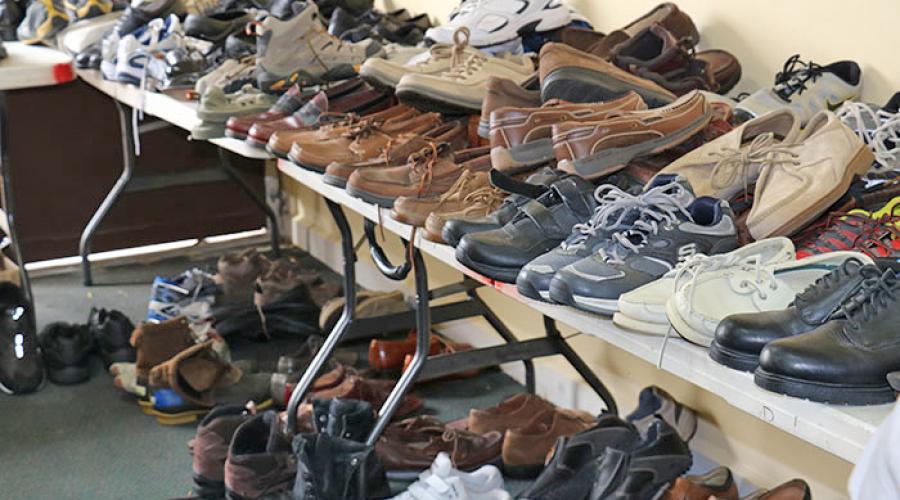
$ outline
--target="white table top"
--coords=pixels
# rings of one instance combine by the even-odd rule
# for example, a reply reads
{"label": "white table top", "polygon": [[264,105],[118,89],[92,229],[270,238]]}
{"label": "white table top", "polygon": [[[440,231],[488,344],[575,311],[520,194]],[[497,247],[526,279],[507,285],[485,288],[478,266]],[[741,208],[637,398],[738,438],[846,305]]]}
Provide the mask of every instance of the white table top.
{"label": "white table top", "polygon": [[71,57],[58,50],[38,45],[29,45],[19,42],[3,42],[8,55],[5,59],[0,59],[0,90],[8,90],[39,87],[57,85],[74,80],[75,74]]}

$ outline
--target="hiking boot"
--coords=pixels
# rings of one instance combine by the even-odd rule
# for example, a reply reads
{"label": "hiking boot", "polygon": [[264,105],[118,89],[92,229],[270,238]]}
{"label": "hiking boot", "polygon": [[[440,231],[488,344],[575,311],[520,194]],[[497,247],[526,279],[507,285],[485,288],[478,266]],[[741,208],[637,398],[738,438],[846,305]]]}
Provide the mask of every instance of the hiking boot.
{"label": "hiking boot", "polygon": [[264,498],[288,498],[297,473],[297,460],[292,451],[289,439],[282,433],[278,415],[273,411],[265,411],[254,416],[237,427],[230,444],[224,470],[224,480],[227,498],[231,500]]}
{"label": "hiking boot", "polygon": [[327,434],[333,437],[364,443],[375,424],[375,414],[372,407],[368,402],[348,399],[313,400],[313,422],[317,432]]}
{"label": "hiking boot", "polygon": [[92,308],[88,320],[88,326],[96,347],[103,360],[105,367],[109,368],[112,363],[123,362],[134,362],[136,354],[134,347],[128,342],[134,330],[134,326],[130,319],[120,312],[121,311]]}
{"label": "hiking boot", "polygon": [[200,498],[223,498],[225,494],[225,467],[229,446],[238,427],[243,423],[252,418],[255,413],[240,405],[226,405],[215,408],[201,420],[198,425],[195,437],[188,443],[193,457],[192,464],[193,490]]}
{"label": "hiking boot", "polygon": [[542,105],[540,91],[527,89],[522,86],[532,83],[532,78],[522,84],[506,78],[490,77],[485,84],[485,96],[483,100],[482,109],[478,129],[478,135],[485,139],[489,139],[491,116],[492,112],[501,108],[509,107],[520,108],[537,108]]}
{"label": "hiking boot", "polygon": [[54,383],[64,385],[77,384],[90,379],[90,357],[94,350],[93,339],[87,326],[56,322],[46,326],[40,334],[38,338],[44,363],[47,369],[48,378]]}
{"label": "hiking boot", "polygon": [[380,57],[383,53],[382,47],[376,42],[369,40],[355,44],[346,43],[328,34],[320,20],[317,6],[313,3],[294,2],[282,18],[273,12],[259,24],[259,39],[257,53],[257,79],[259,88],[266,92],[278,92],[296,83],[306,86],[351,78],[357,74],[355,68],[370,57]]}
{"label": "hiking boot", "polygon": [[219,258],[217,265],[218,272],[214,277],[215,282],[223,288],[223,301],[228,302],[249,302],[252,298],[255,289],[254,284],[259,276],[267,271],[271,265],[270,261],[255,249],[248,249],[238,253],[232,253],[226,254]]}
{"label": "hiking boot", "polygon": [[589,123],[567,122],[553,126],[553,149],[560,170],[587,178],[600,177],[619,170],[635,159],[661,153],[683,143],[706,128],[713,117],[713,113],[703,94],[693,91],[667,106],[648,110],[616,113],[610,118],[602,121]]}
{"label": "hiking boot", "polygon": [[9,394],[22,394],[37,391],[44,382],[44,368],[41,357],[38,338],[30,311],[30,306],[19,287],[9,282],[0,282],[0,390]]}
{"label": "hiking boot", "polygon": [[559,43],[547,43],[541,48],[539,69],[541,88],[541,96],[543,100],[558,99],[571,102],[600,102],[612,100],[632,91],[638,93],[650,108],[659,107],[670,103],[676,99],[674,94],[655,83],[633,75],[621,69],[601,58]]}
{"label": "hiking boot", "polygon": [[298,434],[293,440],[296,468],[296,480],[293,485],[293,497],[314,500],[361,498],[384,498],[390,495],[390,489],[382,464],[375,453],[374,448],[361,443],[332,436],[328,434]]}
{"label": "hiking boot", "polygon": [[554,102],[546,104],[540,108],[499,108],[492,113],[490,124],[491,157],[493,168],[513,174],[529,170],[555,159],[552,136],[552,126],[557,123],[596,122],[623,111],[643,110],[647,107],[636,93],[630,92],[624,96],[611,102],[592,104],[569,104]]}

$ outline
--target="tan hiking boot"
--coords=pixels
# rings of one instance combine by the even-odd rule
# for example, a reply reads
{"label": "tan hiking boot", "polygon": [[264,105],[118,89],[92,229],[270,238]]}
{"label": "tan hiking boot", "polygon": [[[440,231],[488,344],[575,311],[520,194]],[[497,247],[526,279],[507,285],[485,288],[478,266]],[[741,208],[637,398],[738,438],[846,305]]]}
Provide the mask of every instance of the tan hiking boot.
{"label": "tan hiking boot", "polygon": [[[407,164],[397,167],[362,169],[355,171],[350,177],[347,184],[347,193],[383,207],[392,207],[395,199],[404,196],[413,196],[425,198],[439,196],[448,191],[467,168],[465,162],[481,157],[489,157],[489,147],[475,148],[454,153],[447,143],[431,145],[410,156]],[[491,169],[489,163],[479,163],[480,168],[487,170]]]}
{"label": "tan hiking boot", "polygon": [[457,210],[449,211],[444,210],[431,213],[425,221],[423,236],[429,240],[440,243],[446,243],[442,236],[443,227],[448,220],[473,220],[485,217],[499,209],[507,194],[500,190],[489,186],[484,186],[470,193],[461,199]]}
{"label": "tan hiking boot", "polygon": [[621,111],[633,111],[647,109],[646,105],[637,93],[629,92],[620,98],[604,103],[572,104],[551,101],[539,108],[504,107],[494,111],[491,115],[490,127],[491,155],[493,168],[513,174],[529,170],[554,159],[552,136],[552,126],[557,123],[570,122],[594,122],[603,120]]}
{"label": "tan hiking boot", "polygon": [[653,155],[670,149],[684,142],[703,130],[712,119],[714,113],[702,93],[696,91],[687,94],[671,104],[661,108],[621,113],[603,121],[591,123],[564,123],[553,126],[553,146],[559,170],[589,179],[607,175],[621,169],[634,159]]}
{"label": "tan hiking boot", "polygon": [[512,80],[498,77],[490,77],[487,81],[478,130],[478,136],[489,139],[490,121],[491,113],[495,110],[505,107],[536,108],[541,106],[541,96],[539,90],[527,90],[524,86],[531,82],[532,80],[521,85]]}
{"label": "tan hiking boot", "polygon": [[546,102],[552,99],[559,99],[572,102],[599,102],[610,101],[631,91],[637,92],[650,107],[664,106],[675,100],[676,96],[656,83],[633,75],[600,57],[581,51],[560,43],[547,43],[541,48],[539,69],[542,99]]}
{"label": "tan hiking boot", "polygon": [[355,163],[374,158],[380,155],[388,144],[403,134],[420,134],[440,124],[440,116],[436,113],[419,114],[405,120],[393,119],[380,124],[370,121],[364,121],[351,127],[336,137],[322,141],[310,142],[295,141],[288,156],[290,160],[304,168],[323,173],[330,163]]}
{"label": "tan hiking boot", "polygon": [[847,192],[854,177],[866,173],[874,160],[874,154],[851,129],[847,128],[832,112],[824,111],[813,116],[794,145],[770,152],[755,189],[754,204],[748,216],[747,225],[751,235],[757,240],[774,236],[790,236],[817,218]]}
{"label": "tan hiking boot", "polygon": [[[401,197],[397,199],[391,212],[391,217],[400,222],[415,226],[423,226],[431,213],[438,210],[445,211],[456,211],[462,209],[465,198],[472,192],[486,187],[490,187],[488,170],[483,168],[466,169],[451,188],[445,193],[438,197],[423,198],[415,197]],[[483,157],[473,161],[483,164],[487,163],[486,168],[490,168],[490,157]]]}
{"label": "tan hiking boot", "polygon": [[688,180],[696,195],[729,200],[743,191],[747,193],[750,186],[756,183],[773,150],[778,150],[784,145],[794,144],[800,132],[800,121],[798,116],[788,108],[783,108],[747,122],[728,133],[689,152],[663,169],[660,173],[682,175]]}

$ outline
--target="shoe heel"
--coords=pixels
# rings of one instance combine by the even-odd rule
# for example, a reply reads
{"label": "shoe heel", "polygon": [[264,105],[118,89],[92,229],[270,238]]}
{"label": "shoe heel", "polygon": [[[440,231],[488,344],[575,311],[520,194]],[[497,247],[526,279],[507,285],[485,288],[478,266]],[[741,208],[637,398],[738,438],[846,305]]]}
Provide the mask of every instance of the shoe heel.
{"label": "shoe heel", "polygon": [[854,156],[851,160],[847,171],[849,176],[861,176],[867,173],[871,168],[875,160],[874,154],[872,152],[867,146],[863,146]]}

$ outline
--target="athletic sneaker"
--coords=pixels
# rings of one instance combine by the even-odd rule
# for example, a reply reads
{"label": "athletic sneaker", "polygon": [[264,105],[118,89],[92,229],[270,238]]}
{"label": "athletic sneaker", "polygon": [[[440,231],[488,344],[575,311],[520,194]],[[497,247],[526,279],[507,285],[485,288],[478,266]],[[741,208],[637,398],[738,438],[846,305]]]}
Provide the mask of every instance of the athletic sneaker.
{"label": "athletic sneaker", "polygon": [[179,47],[184,44],[184,33],[180,22],[177,16],[173,14],[164,19],[154,19],[145,27],[123,37],[117,46],[114,80],[135,85],[140,85],[146,81],[147,68],[152,58],[156,57],[160,54]]}
{"label": "athletic sneaker", "polygon": [[148,308],[147,320],[153,322],[162,322],[183,315],[188,317],[189,322],[193,323],[207,319],[210,313],[209,309],[215,300],[215,296],[219,289],[215,283],[213,276],[198,269],[192,269],[172,278],[156,277],[152,285],[150,302]]}
{"label": "athletic sneaker", "polygon": [[255,73],[255,56],[248,56],[238,59],[228,59],[216,68],[199,79],[194,86],[194,92],[198,95],[204,95],[210,88],[219,88],[225,93],[231,93],[238,90],[247,84],[251,84],[256,82]]}
{"label": "athletic sneaker", "polygon": [[761,89],[739,102],[734,111],[735,117],[743,121],[787,106],[797,113],[804,125],[818,112],[825,110],[835,111],[846,101],[857,98],[861,91],[861,69],[855,61],[840,61],[824,66],[811,62],[801,61],[798,53],[787,60],[781,72],[777,72],[774,87]]}
{"label": "athletic sneaker", "polygon": [[550,298],[555,302],[598,313],[612,315],[617,311],[617,301],[622,294],[654,281],[673,269],[677,264],[696,254],[717,254],[730,251],[738,247],[737,230],[732,212],[727,202],[706,197],[695,198],[684,178],[679,178],[672,183],[654,188],[643,195],[646,205],[631,229],[614,234],[611,243],[592,256],[583,259],[560,270],[550,284]]}
{"label": "athletic sneaker", "polygon": [[[599,204],[588,222],[575,224],[569,237],[553,250],[531,261],[519,272],[516,282],[519,293],[523,296],[537,300],[550,301],[550,283],[557,271],[582,259],[597,253],[602,246],[607,244],[614,233],[628,229],[632,226],[646,204],[641,195],[633,195],[620,189],[616,185],[607,184],[597,188],[593,195]],[[656,187],[670,183],[675,176],[658,176],[644,189],[644,193]]]}
{"label": "athletic sneaker", "polygon": [[697,254],[680,263],[661,278],[620,296],[618,302],[618,310],[613,317],[613,322],[623,328],[642,333],[658,335],[667,335],[670,326],[665,308],[667,302],[674,293],[678,284],[682,284],[701,274],[753,262],[766,266],[795,261],[795,249],[793,243],[787,238],[779,237],[766,239],[746,245],[728,253],[711,256]]}
{"label": "athletic sneaker", "polygon": [[824,227],[819,226],[819,231],[808,232],[809,237],[801,235],[798,242],[797,258],[800,259],[823,253],[845,250],[853,250],[862,252],[874,258],[887,258],[900,257],[900,197],[896,197],[878,211],[871,212],[861,209],[855,209],[845,213],[831,213]]}
{"label": "athletic sneaker", "polygon": [[0,282],[0,391],[10,394],[21,394],[37,391],[44,383],[44,369],[39,348],[36,329],[29,310],[30,306],[20,288],[11,282]]}
{"label": "athletic sneaker", "polygon": [[358,68],[368,57],[381,57],[384,53],[382,46],[371,39],[356,43],[347,43],[329,34],[320,19],[318,9],[314,3],[292,2],[289,11],[280,17],[273,12],[256,27],[258,36],[256,69],[259,88],[267,92],[280,92],[299,82],[302,86],[346,79],[355,76]]}
{"label": "athletic sneaker", "polygon": [[445,452],[439,452],[430,468],[420,474],[417,481],[411,484],[406,491],[392,498],[396,500],[430,500],[434,499],[457,500],[512,500],[511,496],[504,488],[504,480],[498,468],[492,465],[486,465],[470,473],[462,472],[456,469],[449,455]]}
{"label": "athletic sneaker", "polygon": [[113,0],[64,0],[63,2],[67,15],[72,23],[82,20],[100,16],[112,12],[114,5]]}
{"label": "athletic sneaker", "polygon": [[846,101],[836,113],[843,123],[855,132],[872,150],[875,156],[875,161],[872,168],[874,172],[881,171],[900,170],[900,111],[900,92],[894,94],[883,108],[873,104],[851,101]]}
{"label": "athletic sneaker", "polygon": [[431,28],[426,31],[426,40],[438,43],[452,43],[454,32],[461,27],[468,27],[472,32],[471,43],[477,47],[485,47],[505,43],[519,38],[520,34],[534,31],[541,32],[552,30],[568,25],[572,17],[570,9],[559,0],[464,0],[446,25]]}
{"label": "athletic sneaker", "polygon": [[50,40],[69,24],[69,19],[64,9],[62,0],[34,0],[28,5],[24,18],[19,25],[16,32],[19,40],[27,44],[35,44]]}

